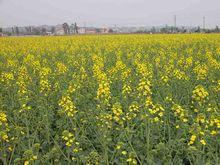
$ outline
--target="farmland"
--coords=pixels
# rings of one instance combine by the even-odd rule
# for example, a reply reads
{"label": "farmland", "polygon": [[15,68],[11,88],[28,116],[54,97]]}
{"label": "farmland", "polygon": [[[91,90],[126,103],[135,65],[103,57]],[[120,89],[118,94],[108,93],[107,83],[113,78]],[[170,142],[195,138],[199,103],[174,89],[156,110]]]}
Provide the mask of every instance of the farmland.
{"label": "farmland", "polygon": [[2,163],[7,164],[130,164],[199,164],[220,164],[220,35],[214,34],[192,34],[180,35],[99,35],[48,37],[17,37],[0,38],[0,158]]}

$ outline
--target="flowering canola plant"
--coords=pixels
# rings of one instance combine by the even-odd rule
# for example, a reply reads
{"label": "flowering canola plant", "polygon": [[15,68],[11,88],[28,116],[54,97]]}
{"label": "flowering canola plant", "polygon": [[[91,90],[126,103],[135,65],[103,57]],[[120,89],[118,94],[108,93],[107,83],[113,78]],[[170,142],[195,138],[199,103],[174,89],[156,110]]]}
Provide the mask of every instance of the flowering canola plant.
{"label": "flowering canola plant", "polygon": [[95,35],[50,37],[20,37],[0,38],[0,164],[113,164],[220,164],[220,34],[193,34],[179,35],[105,35],[101,36]]}

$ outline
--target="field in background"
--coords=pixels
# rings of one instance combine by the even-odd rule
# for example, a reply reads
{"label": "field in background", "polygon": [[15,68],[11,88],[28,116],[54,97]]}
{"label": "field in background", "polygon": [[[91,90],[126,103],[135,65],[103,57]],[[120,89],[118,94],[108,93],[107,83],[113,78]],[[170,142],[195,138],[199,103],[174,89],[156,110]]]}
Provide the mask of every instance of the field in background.
{"label": "field in background", "polygon": [[220,35],[192,34],[194,35],[113,35],[95,36],[12,38],[0,38],[0,160],[6,164],[80,164],[199,164],[220,164],[220,47]]}

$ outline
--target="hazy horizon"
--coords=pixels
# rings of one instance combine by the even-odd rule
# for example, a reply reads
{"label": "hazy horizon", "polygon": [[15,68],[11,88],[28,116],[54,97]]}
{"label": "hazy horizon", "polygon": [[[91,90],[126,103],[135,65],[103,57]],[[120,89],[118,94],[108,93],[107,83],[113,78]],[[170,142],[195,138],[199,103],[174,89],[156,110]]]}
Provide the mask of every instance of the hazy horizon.
{"label": "hazy horizon", "polygon": [[77,2],[69,0],[17,0],[0,0],[0,26],[5,27],[11,26],[42,25],[53,25],[68,22],[68,23],[77,22],[79,26],[101,26],[151,26],[170,25],[174,25],[174,14],[177,18],[177,26],[202,26],[203,16],[206,16],[206,27],[215,27],[216,25],[220,25],[220,0],[214,0],[210,1],[206,0],[165,0],[112,0],[81,0]]}

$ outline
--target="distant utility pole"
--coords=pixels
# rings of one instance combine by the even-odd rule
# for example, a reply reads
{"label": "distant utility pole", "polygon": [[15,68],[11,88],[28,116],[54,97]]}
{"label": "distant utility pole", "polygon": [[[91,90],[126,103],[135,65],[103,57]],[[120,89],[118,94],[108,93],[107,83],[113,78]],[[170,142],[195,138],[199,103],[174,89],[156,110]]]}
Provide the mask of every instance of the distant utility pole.
{"label": "distant utility pole", "polygon": [[203,27],[204,31],[206,27],[206,19],[204,15],[203,17]]}
{"label": "distant utility pole", "polygon": [[86,34],[87,32],[87,23],[85,22],[83,22],[84,33]]}
{"label": "distant utility pole", "polygon": [[174,27],[172,31],[173,31],[174,34],[177,30],[177,19],[175,14],[174,17]]}
{"label": "distant utility pole", "polygon": [[174,16],[174,25],[175,29],[177,25],[177,19],[175,14]]}

